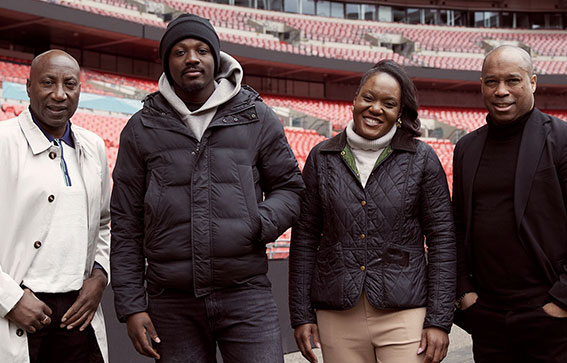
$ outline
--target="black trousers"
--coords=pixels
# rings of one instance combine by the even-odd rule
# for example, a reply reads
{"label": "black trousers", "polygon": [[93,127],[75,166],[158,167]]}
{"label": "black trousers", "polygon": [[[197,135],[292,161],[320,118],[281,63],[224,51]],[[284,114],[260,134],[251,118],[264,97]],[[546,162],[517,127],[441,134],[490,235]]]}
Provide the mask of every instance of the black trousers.
{"label": "black trousers", "polygon": [[30,359],[30,363],[75,363],[79,362],[92,363],[102,363],[103,359],[95,337],[93,328],[90,326],[83,331],[79,331],[79,326],[69,330],[65,328],[60,328],[61,319],[65,313],[75,301],[78,295],[78,291],[64,293],[36,293],[37,297],[52,309],[51,324],[32,334],[28,334],[28,343]]}
{"label": "black trousers", "polygon": [[567,363],[567,318],[556,318],[548,315],[541,307],[529,310],[509,311],[493,310],[479,304],[475,304],[463,312],[468,330],[472,334],[474,359],[476,363],[536,363],[540,362]]}

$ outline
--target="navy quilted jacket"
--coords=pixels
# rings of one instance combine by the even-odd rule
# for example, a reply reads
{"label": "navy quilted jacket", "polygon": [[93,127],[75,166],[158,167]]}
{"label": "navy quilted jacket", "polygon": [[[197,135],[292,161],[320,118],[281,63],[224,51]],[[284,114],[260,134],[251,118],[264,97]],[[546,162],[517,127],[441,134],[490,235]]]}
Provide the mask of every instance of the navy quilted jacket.
{"label": "navy quilted jacket", "polygon": [[[376,166],[363,189],[356,174],[345,160],[346,133],[342,133],[317,145],[310,153],[304,169],[306,188],[300,216],[292,231],[289,289],[292,327],[317,321],[313,309],[348,309],[355,305],[365,289],[370,303],[377,308],[405,308],[428,307],[424,327],[439,327],[448,332],[452,324],[456,279],[456,248],[450,198],[445,174],[436,154],[429,145],[410,136],[402,129],[398,129],[392,141],[392,152]],[[427,254],[424,248],[424,235],[427,240]]]}
{"label": "navy quilted jacket", "polygon": [[245,86],[228,102],[220,106],[199,142],[159,92],[148,96],[142,109],[131,118],[122,132],[116,167],[113,174],[114,184],[111,203],[112,223],[111,269],[116,311],[121,320],[134,313],[147,310],[144,281],[158,289],[167,287],[194,291],[196,296],[204,296],[217,289],[253,282],[269,286],[267,276],[266,243],[273,241],[288,228],[299,214],[301,193],[304,186],[296,160],[287,142],[282,125],[276,115],[261,100],[255,91]]}

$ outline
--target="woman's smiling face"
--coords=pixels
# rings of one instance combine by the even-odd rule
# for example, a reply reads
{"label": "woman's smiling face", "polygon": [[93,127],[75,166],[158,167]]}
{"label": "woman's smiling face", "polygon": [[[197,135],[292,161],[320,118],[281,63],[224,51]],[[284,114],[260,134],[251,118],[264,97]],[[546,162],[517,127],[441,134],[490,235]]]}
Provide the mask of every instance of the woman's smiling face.
{"label": "woman's smiling face", "polygon": [[400,115],[401,107],[401,87],[395,78],[386,73],[379,72],[369,77],[360,89],[353,102],[353,110],[354,130],[360,136],[372,140],[382,137],[392,128]]}

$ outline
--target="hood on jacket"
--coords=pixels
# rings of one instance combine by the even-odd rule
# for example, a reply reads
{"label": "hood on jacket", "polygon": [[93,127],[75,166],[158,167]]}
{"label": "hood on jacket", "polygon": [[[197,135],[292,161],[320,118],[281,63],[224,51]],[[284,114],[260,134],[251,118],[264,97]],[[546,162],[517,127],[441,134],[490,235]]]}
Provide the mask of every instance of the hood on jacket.
{"label": "hood on jacket", "polygon": [[220,66],[214,84],[215,90],[203,105],[198,109],[193,111],[189,110],[185,104],[178,96],[169,82],[165,74],[161,75],[158,84],[160,92],[167,101],[180,116],[185,124],[190,128],[196,138],[200,140],[215,114],[218,107],[236,96],[240,90],[243,76],[243,71],[241,65],[231,56],[221,51],[220,54]]}

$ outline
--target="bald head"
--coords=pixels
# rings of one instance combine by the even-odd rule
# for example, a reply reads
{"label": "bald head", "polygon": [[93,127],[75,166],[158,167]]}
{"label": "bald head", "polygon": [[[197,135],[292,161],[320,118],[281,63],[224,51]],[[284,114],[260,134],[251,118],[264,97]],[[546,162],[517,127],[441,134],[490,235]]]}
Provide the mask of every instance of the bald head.
{"label": "bald head", "polygon": [[80,90],[80,68],[76,60],[66,52],[59,50],[50,50],[39,55],[32,61],[29,78],[26,85],[28,95],[30,99],[30,107],[35,118],[44,130],[56,138],[62,137],[67,127],[69,120],[76,110],[78,105]]}
{"label": "bald head", "polygon": [[34,71],[43,67],[47,64],[51,63],[53,59],[59,58],[59,61],[67,62],[69,66],[75,68],[78,73],[80,73],[80,67],[78,63],[75,58],[70,55],[62,50],[55,49],[53,50],[49,50],[45,52],[40,54],[33,59],[31,65],[30,73],[30,77],[33,75]]}
{"label": "bald head", "polygon": [[519,47],[510,45],[502,45],[492,50],[485,56],[482,67],[482,73],[484,73],[485,66],[490,57],[498,57],[505,56],[511,58],[516,58],[519,66],[527,72],[529,76],[532,76],[534,72],[533,69],[533,65],[531,57],[529,53],[523,49]]}

